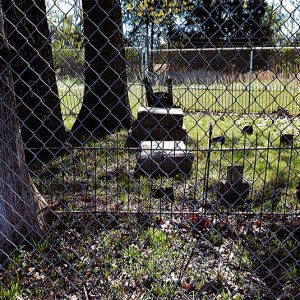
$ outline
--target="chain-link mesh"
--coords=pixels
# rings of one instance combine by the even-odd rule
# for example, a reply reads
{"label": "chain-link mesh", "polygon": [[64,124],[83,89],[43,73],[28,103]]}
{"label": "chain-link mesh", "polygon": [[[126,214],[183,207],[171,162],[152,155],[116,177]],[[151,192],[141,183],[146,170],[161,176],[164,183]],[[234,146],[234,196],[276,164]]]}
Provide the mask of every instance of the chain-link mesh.
{"label": "chain-link mesh", "polygon": [[235,0],[131,0],[40,0],[0,0],[0,270],[0,299],[296,299],[300,298],[300,221],[299,214],[300,192],[300,60],[299,1]]}

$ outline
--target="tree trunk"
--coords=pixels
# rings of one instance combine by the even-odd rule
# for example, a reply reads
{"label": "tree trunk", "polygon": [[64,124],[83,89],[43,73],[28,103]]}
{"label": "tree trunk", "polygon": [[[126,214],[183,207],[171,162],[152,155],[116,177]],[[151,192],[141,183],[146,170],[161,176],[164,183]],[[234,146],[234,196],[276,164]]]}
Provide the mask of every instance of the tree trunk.
{"label": "tree trunk", "polygon": [[8,251],[24,241],[29,242],[36,241],[40,238],[44,222],[42,216],[42,212],[46,206],[44,199],[39,195],[29,175],[25,161],[24,150],[20,131],[19,122],[16,115],[16,103],[13,91],[12,75],[9,66],[9,50],[4,37],[3,24],[3,15],[1,11],[1,0],[0,2],[0,257],[7,255]]}
{"label": "tree trunk", "polygon": [[121,128],[129,128],[131,124],[131,116],[127,90],[127,83],[124,40],[122,32],[122,20],[121,7],[118,0],[82,0],[84,14],[85,58],[86,63],[85,76],[85,90],[82,108],[72,129],[73,135],[81,141],[87,141],[95,137],[103,137]]}
{"label": "tree trunk", "polygon": [[23,0],[2,0],[5,19],[5,27],[9,44],[12,48],[11,62],[13,74],[15,94],[16,95],[18,116],[20,120],[22,137],[25,145],[26,160],[29,162],[36,158],[45,162],[62,151],[64,142],[66,138],[66,132],[63,121],[60,106],[51,50],[49,29],[47,23],[45,1]]}

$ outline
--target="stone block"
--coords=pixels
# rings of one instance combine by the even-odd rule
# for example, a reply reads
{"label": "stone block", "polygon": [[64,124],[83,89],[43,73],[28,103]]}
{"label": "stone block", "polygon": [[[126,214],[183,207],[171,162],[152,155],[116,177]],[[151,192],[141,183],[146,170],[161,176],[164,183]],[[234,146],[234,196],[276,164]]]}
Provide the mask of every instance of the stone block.
{"label": "stone block", "polygon": [[161,127],[168,128],[182,128],[183,124],[183,120],[184,114],[182,109],[180,108],[166,108],[146,107],[142,107],[138,109],[138,121],[141,126],[145,128],[151,128],[156,127],[159,123]]}
{"label": "stone block", "polygon": [[246,198],[247,198],[250,192],[250,187],[249,183],[245,182],[238,182],[234,184],[232,184],[228,182],[222,183],[224,182],[220,182],[217,191],[217,193],[219,204],[225,207],[230,207],[234,208],[239,206],[241,205],[245,205]]}
{"label": "stone block", "polygon": [[182,174],[187,176],[191,173],[194,156],[193,152],[186,149],[184,142],[180,141],[143,141],[140,146],[140,151],[137,155],[137,173],[145,175],[152,177],[157,177],[158,175],[167,176],[173,176],[177,174]]}
{"label": "stone block", "polygon": [[235,207],[246,204],[244,203],[249,194],[250,190],[250,184],[243,181],[243,166],[239,165],[228,165],[227,168],[227,177],[225,183],[219,182],[216,188],[219,204],[226,207]]}
{"label": "stone block", "polygon": [[162,127],[159,123],[156,127],[152,128],[147,128],[143,127],[138,124],[137,126],[133,128],[128,137],[125,143],[126,147],[135,147],[139,146],[140,142],[143,141],[183,141],[185,142],[188,136],[187,132],[184,126],[182,127],[184,128],[166,128]]}

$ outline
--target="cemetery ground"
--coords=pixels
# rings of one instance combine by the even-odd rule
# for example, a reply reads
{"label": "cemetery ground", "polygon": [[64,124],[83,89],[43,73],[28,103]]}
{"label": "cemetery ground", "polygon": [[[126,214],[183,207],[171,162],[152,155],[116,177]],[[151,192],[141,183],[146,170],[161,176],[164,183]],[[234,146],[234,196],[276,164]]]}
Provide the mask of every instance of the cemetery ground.
{"label": "cemetery ground", "polygon": [[[157,177],[153,179],[134,175],[136,164],[136,154],[126,149],[125,142],[128,132],[124,130],[113,134],[99,142],[91,142],[83,148],[71,148],[72,155],[64,156],[48,165],[38,165],[34,171],[33,178],[40,192],[45,196],[56,215],[44,241],[36,245],[26,245],[7,260],[8,271],[0,271],[0,298],[15,299],[19,296],[25,299],[258,299],[293,299],[299,292],[299,242],[300,238],[299,201],[296,196],[300,170],[299,139],[300,118],[294,113],[299,111],[300,98],[299,93],[288,91],[264,91],[261,96],[249,97],[249,93],[242,92],[235,102],[233,92],[197,89],[198,105],[191,95],[178,97],[186,100],[181,105],[185,112],[184,123],[189,134],[186,146],[195,153],[192,172],[189,177],[178,175],[172,178]],[[235,207],[220,205],[214,187],[226,177],[226,167],[232,164],[244,165],[244,180],[250,184],[250,192],[246,200]],[[75,85],[70,90],[59,89],[66,116],[65,127],[70,128],[79,110],[83,87]],[[132,112],[136,116],[141,89],[129,89]],[[281,133],[293,133],[295,140],[291,145],[281,145],[280,138]],[[225,135],[225,144],[209,144],[210,124],[213,137]],[[240,132],[245,125],[253,125],[254,133],[250,136]],[[163,193],[157,197],[155,191],[167,191],[171,186],[173,190],[172,197]],[[268,97],[276,98],[277,106],[268,107]],[[219,109],[215,106],[217,98]]]}

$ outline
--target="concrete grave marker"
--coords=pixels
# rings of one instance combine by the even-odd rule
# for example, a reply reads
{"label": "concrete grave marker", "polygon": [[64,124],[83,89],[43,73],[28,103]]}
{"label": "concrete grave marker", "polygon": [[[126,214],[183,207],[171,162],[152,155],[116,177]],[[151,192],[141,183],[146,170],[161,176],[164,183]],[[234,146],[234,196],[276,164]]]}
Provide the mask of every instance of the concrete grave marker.
{"label": "concrete grave marker", "polygon": [[227,167],[227,177],[225,183],[221,182],[220,181],[216,188],[219,202],[222,206],[229,207],[236,207],[240,205],[245,204],[245,200],[249,194],[250,190],[250,186],[249,183],[243,181],[243,166],[237,165],[231,165]]}
{"label": "concrete grave marker", "polygon": [[160,126],[167,128],[182,128],[183,124],[183,120],[184,114],[182,109],[180,108],[164,108],[146,107],[142,107],[138,109],[138,120],[140,125],[146,128],[154,127],[160,124]]}
{"label": "concrete grave marker", "polygon": [[151,177],[155,177],[159,175],[169,176],[173,176],[177,174],[189,175],[192,169],[192,165],[194,157],[193,152],[186,149],[184,142],[180,141],[143,141],[140,146],[140,151],[137,155],[137,172],[141,174],[147,175]]}

